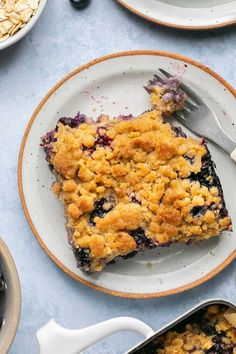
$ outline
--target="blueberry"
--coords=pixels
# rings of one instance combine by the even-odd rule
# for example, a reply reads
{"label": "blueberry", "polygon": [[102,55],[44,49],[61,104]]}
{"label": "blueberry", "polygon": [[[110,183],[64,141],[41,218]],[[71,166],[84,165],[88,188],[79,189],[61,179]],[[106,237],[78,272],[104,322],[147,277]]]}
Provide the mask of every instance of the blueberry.
{"label": "blueberry", "polygon": [[103,131],[107,129],[104,127],[98,127],[96,133],[97,133],[97,137],[96,138],[93,146],[89,148],[82,146],[82,150],[90,152],[91,154],[95,151],[97,146],[106,147],[110,147],[112,150],[111,144],[113,140],[108,136],[106,134],[102,134],[101,131]]}
{"label": "blueberry", "polygon": [[143,228],[140,227],[136,229],[129,232],[129,233],[134,239],[138,247],[141,248],[144,246],[146,248],[153,248],[154,246],[153,241],[150,239],[146,237],[145,232]]}
{"label": "blueberry", "polygon": [[182,137],[187,138],[187,136],[183,131],[181,127],[177,127],[171,124],[171,127],[173,131],[174,131],[177,137]]}
{"label": "blueberry", "polygon": [[110,199],[109,201],[105,198],[102,198],[95,202],[94,208],[91,214],[90,215],[89,220],[89,224],[95,226],[94,219],[95,217],[104,218],[107,213],[111,210],[112,210],[113,206],[113,202],[111,203],[111,207],[107,210],[104,209],[104,204],[107,202],[110,202]]}
{"label": "blueberry", "polygon": [[104,147],[110,147],[111,143],[112,143],[112,139],[108,136],[104,134],[105,135],[99,135],[95,141],[95,145],[94,143],[95,147],[97,145]]}
{"label": "blueberry", "polygon": [[184,160],[186,160],[192,165],[194,162],[194,157],[191,157],[187,155],[182,156],[186,159]]}
{"label": "blueberry", "polygon": [[63,117],[59,119],[58,123],[60,123],[66,126],[68,126],[72,128],[77,128],[78,126],[86,121],[86,117],[78,112],[78,113],[74,118],[68,117]]}
{"label": "blueberry", "polygon": [[207,207],[205,206],[195,206],[191,209],[191,213],[193,217],[199,216],[205,214],[205,213],[207,209]]}
{"label": "blueberry", "polygon": [[71,4],[76,8],[80,9],[86,7],[88,4],[89,6],[90,0],[70,0]]}
{"label": "blueberry", "polygon": [[87,248],[81,248],[77,249],[74,249],[74,254],[77,260],[78,267],[79,267],[85,270],[85,271],[89,271],[89,270],[91,263],[90,254],[90,250]]}
{"label": "blueberry", "polygon": [[217,333],[217,332],[214,326],[204,322],[200,324],[201,329],[205,334],[209,336],[216,335]]}
{"label": "blueberry", "polygon": [[130,198],[132,202],[137,204],[141,205],[141,203],[133,194]]}
{"label": "blueberry", "polygon": [[218,344],[222,342],[222,340],[221,336],[217,335],[212,338],[213,343]]}

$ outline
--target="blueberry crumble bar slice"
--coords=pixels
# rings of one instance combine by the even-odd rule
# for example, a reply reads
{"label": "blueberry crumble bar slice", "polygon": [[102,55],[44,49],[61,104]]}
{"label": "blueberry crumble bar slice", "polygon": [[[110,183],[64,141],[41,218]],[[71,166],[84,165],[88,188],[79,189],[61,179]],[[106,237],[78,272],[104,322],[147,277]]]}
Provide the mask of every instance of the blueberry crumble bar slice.
{"label": "blueberry crumble bar slice", "polygon": [[[149,89],[154,109],[134,118],[132,115],[115,117],[101,116],[95,121],[79,113],[73,118],[64,117],[59,120],[54,130],[46,134],[42,139],[42,145],[45,151],[47,160],[56,177],[52,189],[64,205],[67,222],[66,226],[71,244],[79,267],[86,272],[94,272],[101,271],[105,265],[118,257],[128,258],[140,251],[174,243],[187,243],[207,239],[218,235],[225,230],[231,230],[231,222],[226,209],[221,184],[215,172],[214,165],[205,142],[186,137],[181,129],[164,122],[162,115],[167,109],[155,101],[156,89],[152,92],[155,82]],[[168,112],[180,108],[184,103],[178,98],[168,105]],[[164,91],[158,96],[160,100],[165,96]],[[173,90],[173,94],[178,94],[178,88]]]}
{"label": "blueberry crumble bar slice", "polygon": [[[227,319],[227,312],[232,310],[228,309],[224,306],[212,305],[206,309],[199,311],[179,326],[173,330],[171,330],[161,336],[152,344],[152,348],[147,352],[150,354],[190,354],[188,353],[197,354],[236,354],[236,323],[229,322]],[[233,313],[236,319],[236,312]]]}

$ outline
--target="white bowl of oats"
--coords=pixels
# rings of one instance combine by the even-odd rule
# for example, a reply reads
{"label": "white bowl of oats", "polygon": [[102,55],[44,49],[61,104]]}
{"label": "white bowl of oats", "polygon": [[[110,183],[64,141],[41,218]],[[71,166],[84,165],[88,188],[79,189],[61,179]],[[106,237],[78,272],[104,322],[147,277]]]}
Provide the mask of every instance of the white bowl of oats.
{"label": "white bowl of oats", "polygon": [[4,49],[12,45],[24,37],[32,28],[36,23],[40,16],[46,4],[47,0],[0,0],[0,50]]}

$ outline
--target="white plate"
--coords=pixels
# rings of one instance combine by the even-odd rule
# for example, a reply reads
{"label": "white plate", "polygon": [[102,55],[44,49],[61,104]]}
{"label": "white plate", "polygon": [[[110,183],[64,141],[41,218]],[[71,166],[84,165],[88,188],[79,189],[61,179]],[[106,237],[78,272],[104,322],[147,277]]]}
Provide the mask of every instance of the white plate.
{"label": "white plate", "polygon": [[[54,178],[45,160],[45,154],[39,146],[41,136],[53,128],[60,117],[74,115],[79,111],[92,116],[97,116],[103,112],[113,115],[132,113],[137,115],[150,108],[149,97],[143,88],[147,82],[157,71],[161,67],[183,77],[184,81],[196,89],[213,105],[223,125],[228,131],[232,131],[232,126],[236,110],[236,92],[222,79],[208,69],[189,59],[175,54],[149,51],[138,51],[121,53],[101,58],[74,71],[53,88],[38,106],[26,130],[22,143],[19,162],[19,187],[22,203],[29,223],[36,237],[49,256],[66,272],[79,281],[89,286],[114,295],[140,298],[161,296],[174,293],[188,289],[205,281],[220,271],[236,257],[235,242],[235,234],[226,233],[221,237],[197,245],[185,246],[172,246],[168,248],[152,250],[128,260],[121,260],[109,266],[100,274],[86,275],[78,269],[71,249],[67,241],[67,234],[64,227],[63,207],[50,190],[51,184]],[[231,188],[235,183],[236,165],[225,153],[212,144],[209,144],[224,189],[226,201],[235,226],[236,222],[236,197]]]}
{"label": "white plate", "polygon": [[168,26],[187,29],[207,29],[221,27],[236,23],[236,0],[117,0],[118,2],[129,10],[151,21]]}

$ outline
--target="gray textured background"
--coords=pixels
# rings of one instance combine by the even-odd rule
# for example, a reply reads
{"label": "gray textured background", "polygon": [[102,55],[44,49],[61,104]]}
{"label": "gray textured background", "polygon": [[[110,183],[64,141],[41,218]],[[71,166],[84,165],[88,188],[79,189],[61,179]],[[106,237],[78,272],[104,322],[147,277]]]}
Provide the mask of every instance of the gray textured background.
{"label": "gray textured background", "polygon": [[[114,52],[133,49],[158,49],[176,52],[192,57],[211,67],[236,87],[235,55],[236,51],[236,27],[207,32],[187,32],[164,28],[147,22],[127,12],[113,0],[93,0],[90,7],[81,12],[73,10],[68,0],[49,0],[44,13],[31,33],[19,43],[10,48],[0,52],[0,141],[1,145],[0,162],[0,233],[6,241],[15,259],[21,279],[23,297],[21,321],[18,332],[10,353],[15,354],[38,353],[34,332],[52,316],[63,325],[72,328],[81,328],[112,317],[125,315],[134,316],[145,321],[156,329],[201,300],[211,297],[223,297],[236,301],[236,277],[235,262],[219,275],[206,284],[185,293],[161,299],[141,301],[116,298],[93,291],[75,282],[54,265],[38,244],[28,226],[21,207],[17,187],[17,161],[19,148],[25,127],[37,103],[53,85],[66,74],[78,66],[97,57]],[[110,354],[121,354],[140,339],[136,334],[122,333],[105,340],[88,350],[87,353]]]}

